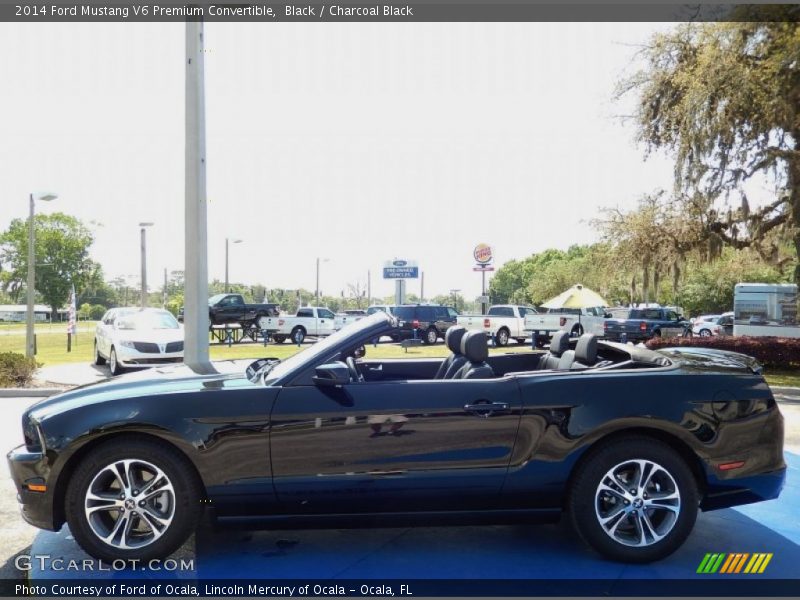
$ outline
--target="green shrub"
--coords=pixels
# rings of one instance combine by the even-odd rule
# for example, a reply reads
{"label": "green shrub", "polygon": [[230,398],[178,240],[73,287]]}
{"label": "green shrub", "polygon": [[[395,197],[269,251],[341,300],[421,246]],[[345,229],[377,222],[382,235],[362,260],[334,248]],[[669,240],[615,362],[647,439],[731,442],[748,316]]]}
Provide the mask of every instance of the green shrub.
{"label": "green shrub", "polygon": [[91,306],[89,313],[90,313],[90,319],[97,321],[101,319],[104,315],[107,309],[104,305],[96,304]]}
{"label": "green shrub", "polygon": [[671,338],[666,339],[654,338],[647,342],[647,347],[655,350],[666,347],[703,347],[736,352],[753,357],[766,368],[779,369],[788,369],[800,367],[800,339],[795,338],[737,336],[715,336],[711,337]]}
{"label": "green shrub", "polygon": [[24,387],[29,385],[37,368],[40,366],[33,358],[27,358],[22,354],[11,352],[2,352],[0,355],[0,388],[13,387]]}

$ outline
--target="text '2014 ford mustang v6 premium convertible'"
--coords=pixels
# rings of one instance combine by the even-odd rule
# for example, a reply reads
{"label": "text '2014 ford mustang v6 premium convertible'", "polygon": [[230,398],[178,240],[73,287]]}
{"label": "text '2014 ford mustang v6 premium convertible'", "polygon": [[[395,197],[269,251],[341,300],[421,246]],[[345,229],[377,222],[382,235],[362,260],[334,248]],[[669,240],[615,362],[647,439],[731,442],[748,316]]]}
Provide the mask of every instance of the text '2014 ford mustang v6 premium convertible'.
{"label": "text '2014 ford mustang v6 premium convertible'", "polygon": [[755,360],[739,354],[701,349],[669,349],[656,352],[635,346],[597,341],[590,333],[572,342],[562,332],[554,335],[549,353],[525,352],[489,356],[485,334],[452,327],[446,337],[452,354],[446,359],[368,359],[363,346],[396,329],[395,317],[378,311],[282,362],[266,358],[251,365],[245,374],[195,374],[186,367],[174,367],[73,390],[34,405],[23,415],[24,444],[8,455],[24,517],[35,526],[56,531],[67,522],[76,540],[90,555],[107,560],[163,558],[189,537],[205,509],[220,522],[252,517],[276,527],[316,527],[354,523],[400,523],[513,522],[554,519],[566,513],[583,539],[604,555],[621,561],[648,562],[671,554],[689,536],[699,511],[777,498],[785,478],[782,416]]}

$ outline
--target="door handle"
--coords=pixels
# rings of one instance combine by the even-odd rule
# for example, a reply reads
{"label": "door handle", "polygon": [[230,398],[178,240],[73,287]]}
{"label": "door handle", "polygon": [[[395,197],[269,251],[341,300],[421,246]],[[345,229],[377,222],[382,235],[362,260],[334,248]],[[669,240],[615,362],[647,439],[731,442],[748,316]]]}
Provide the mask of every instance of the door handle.
{"label": "door handle", "polygon": [[464,410],[475,414],[482,417],[488,417],[496,413],[503,412],[508,412],[510,408],[508,403],[500,402],[478,401],[471,404],[467,404],[464,406]]}

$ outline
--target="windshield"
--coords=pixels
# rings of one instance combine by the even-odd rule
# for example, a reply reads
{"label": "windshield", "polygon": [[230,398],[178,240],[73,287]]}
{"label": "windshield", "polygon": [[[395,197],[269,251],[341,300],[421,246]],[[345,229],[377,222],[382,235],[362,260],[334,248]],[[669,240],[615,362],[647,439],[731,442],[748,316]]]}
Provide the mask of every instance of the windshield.
{"label": "windshield", "polygon": [[367,331],[382,323],[383,323],[387,332],[393,320],[385,312],[377,312],[370,316],[361,319],[312,345],[306,349],[276,364],[266,375],[264,384],[267,385],[293,371],[311,363],[319,357],[331,353],[342,341],[352,338],[354,343],[358,342],[360,337]]}
{"label": "windshield", "polygon": [[165,329],[178,329],[179,325],[176,319],[170,313],[166,312],[142,312],[124,316],[117,319],[115,323],[117,329],[122,330],[142,330]]}
{"label": "windshield", "polygon": [[209,306],[211,306],[217,304],[217,303],[228,295],[229,294],[222,294],[218,294],[213,296],[209,298],[208,302]]}

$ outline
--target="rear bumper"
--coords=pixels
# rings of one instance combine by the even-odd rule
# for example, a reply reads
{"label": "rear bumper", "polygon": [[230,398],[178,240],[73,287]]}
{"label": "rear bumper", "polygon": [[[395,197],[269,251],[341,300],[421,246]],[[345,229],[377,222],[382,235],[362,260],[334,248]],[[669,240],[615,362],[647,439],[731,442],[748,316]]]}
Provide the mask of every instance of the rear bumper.
{"label": "rear bumper", "polygon": [[777,498],[784,487],[787,469],[784,467],[767,473],[740,478],[714,482],[709,486],[709,490],[700,506],[703,511],[714,510],[769,500]]}
{"label": "rear bumper", "polygon": [[[41,452],[31,452],[23,445],[12,450],[7,456],[10,473],[17,489],[17,498],[22,516],[29,524],[42,529],[55,530],[61,525],[56,526],[54,517],[53,504],[53,492],[52,485],[46,480],[49,469],[46,458]],[[32,483],[47,485],[47,492],[34,492],[29,490],[27,486]]]}

